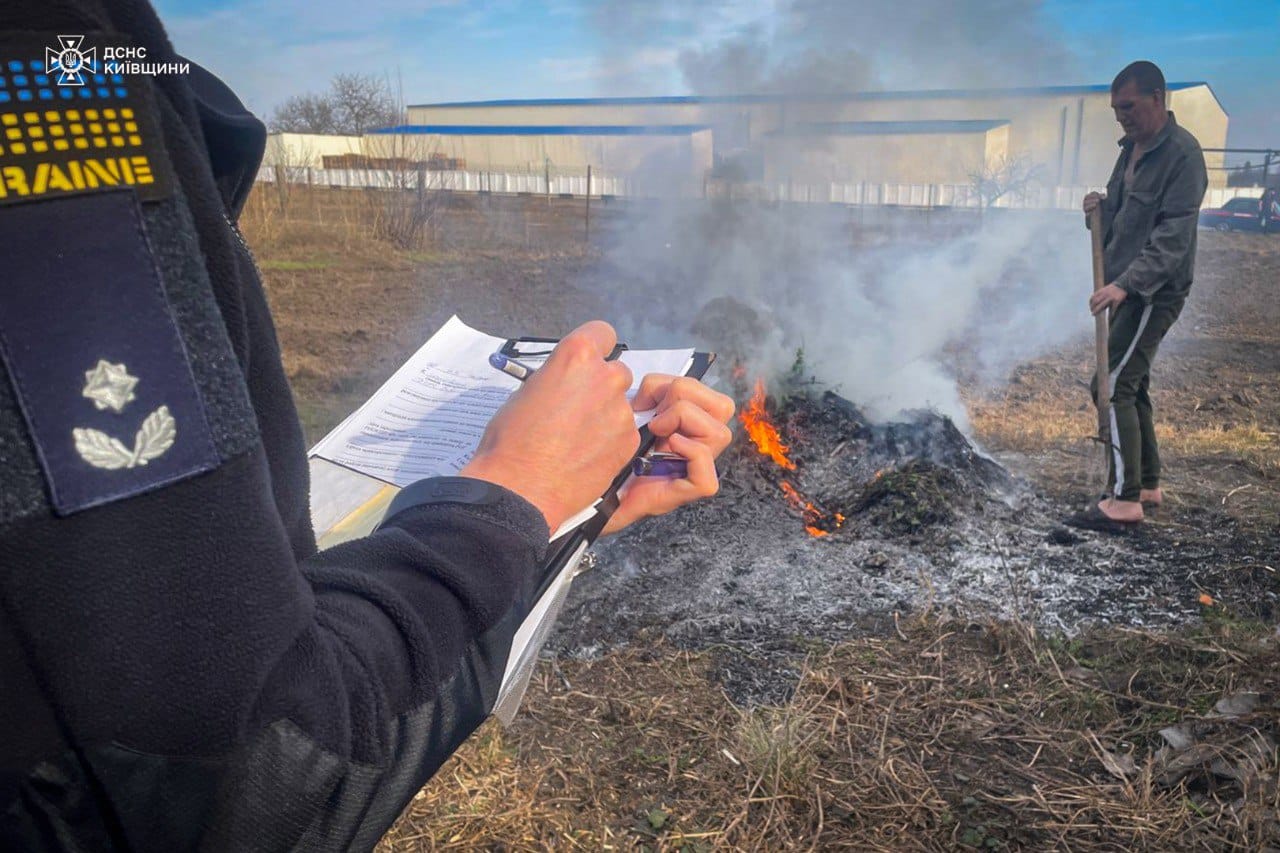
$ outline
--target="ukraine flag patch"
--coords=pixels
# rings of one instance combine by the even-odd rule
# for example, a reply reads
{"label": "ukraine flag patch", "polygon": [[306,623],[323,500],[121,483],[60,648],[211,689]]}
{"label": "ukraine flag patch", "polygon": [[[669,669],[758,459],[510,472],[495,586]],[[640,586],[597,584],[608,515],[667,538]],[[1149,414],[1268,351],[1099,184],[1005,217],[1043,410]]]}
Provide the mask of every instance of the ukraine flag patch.
{"label": "ukraine flag patch", "polygon": [[27,33],[0,37],[0,205],[131,187],[142,201],[166,199],[171,193],[170,173],[152,99],[152,82],[143,76],[123,73],[102,58],[107,48],[93,44],[94,36]]}

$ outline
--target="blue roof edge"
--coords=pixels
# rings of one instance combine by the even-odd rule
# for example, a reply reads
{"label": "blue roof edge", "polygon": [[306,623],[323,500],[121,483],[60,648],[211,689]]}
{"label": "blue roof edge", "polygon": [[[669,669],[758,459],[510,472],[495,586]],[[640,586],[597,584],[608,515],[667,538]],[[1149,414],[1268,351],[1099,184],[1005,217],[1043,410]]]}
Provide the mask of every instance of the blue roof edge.
{"label": "blue roof edge", "polygon": [[710,125],[646,125],[640,126],[618,125],[398,125],[367,131],[372,134],[397,134],[480,135],[573,135],[596,136],[678,136],[687,135],[711,129]]}
{"label": "blue roof edge", "polygon": [[[903,90],[868,91],[839,93],[785,94],[759,94],[626,97],[521,99],[508,99],[427,103],[409,105],[409,108],[536,106],[645,105],[664,105],[734,103],[770,103],[791,100],[829,101],[913,98],[920,99],[958,97],[992,97],[1034,94],[1076,94],[1109,92],[1110,84],[1054,86],[971,89]],[[1213,91],[1207,81],[1167,82],[1167,91],[1177,91],[1204,85]]]}

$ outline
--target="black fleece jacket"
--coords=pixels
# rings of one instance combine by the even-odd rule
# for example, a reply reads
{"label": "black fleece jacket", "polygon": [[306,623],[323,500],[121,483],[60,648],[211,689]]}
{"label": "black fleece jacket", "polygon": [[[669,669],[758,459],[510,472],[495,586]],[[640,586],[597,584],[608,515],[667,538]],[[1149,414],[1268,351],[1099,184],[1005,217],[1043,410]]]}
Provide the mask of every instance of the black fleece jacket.
{"label": "black fleece jacket", "polygon": [[[155,199],[133,190],[6,199],[0,214],[0,348],[6,375],[0,379],[0,689],[0,850],[338,850],[371,848],[421,785],[487,714],[495,698],[514,630],[528,610],[549,533],[538,510],[501,489],[489,505],[434,504],[406,509],[366,538],[317,553],[308,511],[308,477],[302,436],[261,284],[251,256],[232,225],[257,172],[266,133],[222,83],[192,64],[191,73],[127,78],[131,96],[144,90],[153,106],[150,150],[170,183]],[[59,33],[144,47],[147,62],[180,62],[145,0],[6,0],[0,9],[5,56],[33,62]],[[93,395],[89,373],[98,359],[118,363],[137,384]],[[171,446],[137,428],[148,411],[178,423]],[[155,344],[172,358],[121,359],[104,350]],[[118,435],[120,447],[84,444],[86,435]],[[138,462],[143,444],[155,451],[149,463]]]}

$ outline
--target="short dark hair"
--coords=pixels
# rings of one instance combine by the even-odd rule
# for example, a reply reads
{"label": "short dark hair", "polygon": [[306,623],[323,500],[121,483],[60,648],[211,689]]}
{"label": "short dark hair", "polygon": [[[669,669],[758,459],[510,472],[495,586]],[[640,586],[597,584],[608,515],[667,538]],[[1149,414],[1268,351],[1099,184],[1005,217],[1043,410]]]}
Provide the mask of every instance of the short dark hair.
{"label": "short dark hair", "polygon": [[1134,82],[1140,94],[1148,95],[1166,91],[1166,84],[1164,76],[1160,68],[1150,61],[1140,60],[1130,64],[1120,71],[1111,84],[1111,92],[1115,93],[1125,86],[1128,82]]}

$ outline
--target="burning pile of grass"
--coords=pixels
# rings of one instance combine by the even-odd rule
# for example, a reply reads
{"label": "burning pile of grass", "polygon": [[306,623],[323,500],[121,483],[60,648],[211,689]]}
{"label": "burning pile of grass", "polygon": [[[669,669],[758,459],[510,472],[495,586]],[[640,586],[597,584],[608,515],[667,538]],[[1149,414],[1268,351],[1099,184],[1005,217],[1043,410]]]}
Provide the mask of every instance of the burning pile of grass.
{"label": "burning pile of grass", "polygon": [[[578,578],[549,644],[549,653],[589,658],[657,633],[683,649],[731,648],[716,674],[732,698],[745,705],[783,702],[795,688],[800,652],[810,640],[838,642],[881,627],[893,616],[937,608],[961,615],[1019,619],[1043,629],[1075,633],[1093,624],[1176,625],[1198,617],[1203,591],[1222,586],[1214,563],[1157,530],[1124,537],[1070,533],[1059,521],[1069,510],[1037,494],[972,445],[950,420],[933,412],[916,412],[895,423],[874,423],[850,402],[833,393],[798,392],[771,401],[760,383],[742,411],[742,437],[721,459],[721,495],[642,525],[597,545],[597,567]],[[1260,580],[1259,613],[1280,599],[1273,577]],[[1205,518],[1205,524],[1225,536],[1240,538],[1226,520]],[[1250,546],[1241,538],[1229,551],[1247,553]]]}
{"label": "burning pile of grass", "polygon": [[[760,455],[770,461],[783,471],[794,472],[798,466],[789,457],[790,448],[781,438],[767,411],[765,386],[763,380],[757,380],[754,391],[745,409],[739,416],[751,444]],[[801,513],[805,530],[809,535],[821,538],[844,525],[845,517],[841,512],[828,512],[805,498],[787,478],[779,481],[778,486],[787,503]]]}
{"label": "burning pile of grass", "polygon": [[[986,498],[997,499],[1013,485],[1006,472],[995,462],[981,455],[948,418],[929,411],[916,412],[903,422],[874,425],[850,402],[829,391],[815,398],[801,393],[786,398],[777,417],[770,415],[764,382],[758,380],[740,418],[748,439],[732,462],[774,482],[787,503],[799,513],[807,534],[823,538],[841,529],[849,519],[857,519],[860,531],[875,530],[898,534],[916,533],[928,527],[955,523],[963,509],[974,512]],[[794,438],[783,440],[781,429]]]}
{"label": "burning pile of grass", "polygon": [[[1268,849],[1280,844],[1276,741],[1280,734],[1280,707],[1275,701],[1279,660],[1269,628],[1225,622],[1176,636],[1110,629],[1069,640],[1046,640],[1022,624],[979,624],[927,616],[890,627],[884,635],[811,650],[793,700],[782,706],[739,709],[713,685],[717,652],[688,653],[653,644],[590,661],[566,661],[539,669],[522,716],[509,732],[490,727],[463,748],[420,795],[382,849],[389,851],[452,849],[636,849],[696,851],[719,849],[993,850]],[[1195,743],[1172,750],[1166,731],[1184,731]]]}

